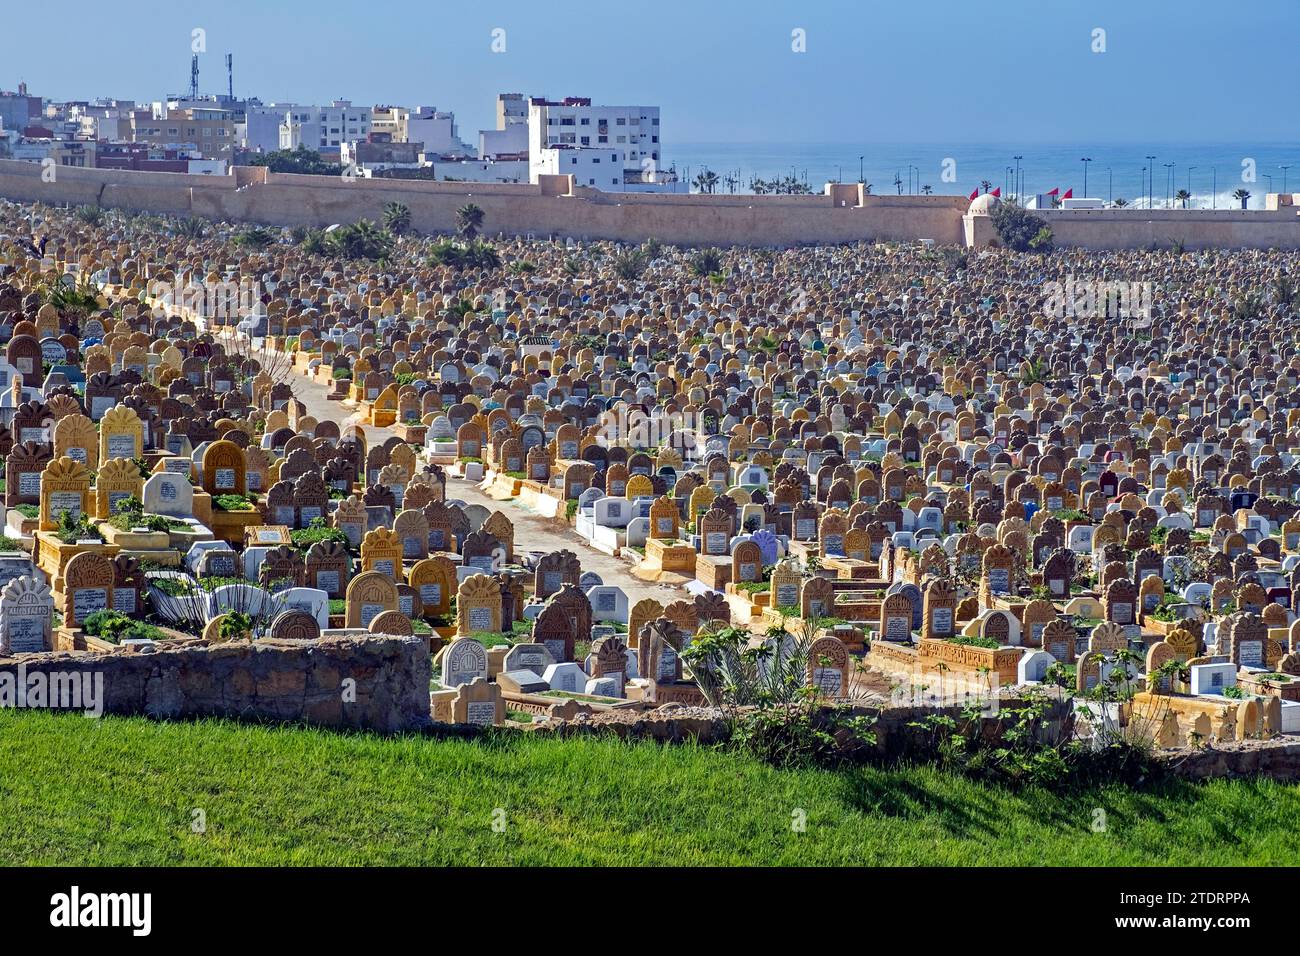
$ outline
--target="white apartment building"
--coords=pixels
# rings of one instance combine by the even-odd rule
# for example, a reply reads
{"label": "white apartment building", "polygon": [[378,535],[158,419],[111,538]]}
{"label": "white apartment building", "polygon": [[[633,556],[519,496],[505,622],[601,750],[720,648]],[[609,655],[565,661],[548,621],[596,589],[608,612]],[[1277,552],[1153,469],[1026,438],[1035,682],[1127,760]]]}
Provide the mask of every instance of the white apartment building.
{"label": "white apartment building", "polygon": [[267,105],[248,107],[246,113],[246,132],[242,144],[248,149],[262,153],[276,152],[280,148],[280,128],[287,120],[287,114],[300,109],[295,103],[272,103]]}
{"label": "white apartment building", "polygon": [[501,157],[526,157],[529,151],[528,128],[527,123],[517,123],[500,130],[479,130],[478,152],[481,159],[493,159]]}
{"label": "white apartment building", "polygon": [[526,160],[529,151],[528,128],[528,98],[519,93],[501,93],[496,97],[496,124],[494,129],[479,131],[478,155],[481,160]]}
{"label": "white apartment building", "polygon": [[534,161],[531,151],[529,167],[530,182],[537,183],[539,175],[573,175],[577,185],[609,191],[622,191],[625,181],[625,176],[620,153],[615,150],[565,146],[548,148],[540,150],[540,160]]}
{"label": "white apartment building", "polygon": [[433,163],[434,177],[439,181],[454,181],[484,183],[504,183],[525,184],[529,182],[529,166],[526,160],[506,160],[500,161],[467,159],[458,161]]}
{"label": "white apartment building", "polygon": [[529,102],[528,125],[528,149],[531,181],[536,182],[539,175],[551,173],[573,173],[578,184],[610,191],[620,191],[627,186],[667,186],[670,178],[661,172],[660,120],[658,107],[634,106],[593,106],[589,97],[570,97],[558,102],[534,96]]}
{"label": "white apartment building", "polygon": [[371,132],[372,116],[370,107],[355,106],[348,100],[335,100],[328,106],[296,106],[285,111],[279,130],[279,149],[294,149],[301,145],[314,150],[337,151],[343,143],[364,140]]}
{"label": "white apartment building", "polygon": [[434,106],[420,106],[408,112],[406,119],[406,140],[412,142],[423,142],[426,154],[448,156],[466,156],[470,149],[460,141],[453,112],[439,111]]}

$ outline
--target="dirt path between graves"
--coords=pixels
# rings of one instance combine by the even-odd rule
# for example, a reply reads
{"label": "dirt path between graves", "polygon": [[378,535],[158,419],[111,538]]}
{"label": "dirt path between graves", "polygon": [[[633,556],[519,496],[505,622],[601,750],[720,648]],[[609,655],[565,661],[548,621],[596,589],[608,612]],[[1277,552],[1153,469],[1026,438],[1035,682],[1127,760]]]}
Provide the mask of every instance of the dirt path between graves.
{"label": "dirt path between graves", "polygon": [[[620,587],[628,597],[629,607],[644,598],[652,598],[664,604],[689,595],[683,589],[645,582],[633,576],[629,566],[621,560],[590,548],[576,532],[513,502],[493,500],[478,490],[475,484],[449,476],[447,496],[503,512],[515,525],[515,550],[546,553],[567,548],[579,557],[583,571],[594,571],[606,584]],[[308,414],[320,420],[335,420],[343,427],[351,421],[361,425],[360,417],[342,403],[328,399],[326,386],[295,372],[292,383],[294,394],[306,407]],[[392,428],[378,428],[365,424],[364,429],[368,442],[381,442],[393,435]]]}

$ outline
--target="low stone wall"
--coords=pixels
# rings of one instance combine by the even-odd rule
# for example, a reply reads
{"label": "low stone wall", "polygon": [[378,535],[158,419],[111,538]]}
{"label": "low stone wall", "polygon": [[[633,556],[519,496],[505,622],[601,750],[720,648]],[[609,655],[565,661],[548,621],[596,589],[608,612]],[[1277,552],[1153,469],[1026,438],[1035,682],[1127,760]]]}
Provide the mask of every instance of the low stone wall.
{"label": "low stone wall", "polygon": [[[662,743],[694,742],[712,744],[725,741],[729,733],[728,723],[721,711],[711,708],[669,704],[650,712],[615,711],[580,715],[570,720],[554,720],[528,731],[535,733],[554,733],[564,736],[590,733],[611,735],[628,740],[651,740]],[[848,755],[855,754],[864,757],[898,757],[930,747],[931,734],[912,725],[931,715],[943,715],[962,720],[964,706],[935,707],[918,705],[884,707],[856,706],[850,714],[875,718],[870,728],[875,744],[864,749],[849,742],[847,734],[841,741]],[[1066,733],[1073,719],[1073,707],[1067,698],[1059,697],[1049,705],[1046,732],[1053,735]],[[982,720],[980,731],[992,740],[996,738],[1001,725],[995,716]],[[1015,704],[1015,697],[1010,695],[1000,698],[1003,705]]]}
{"label": "low stone wall", "polygon": [[49,687],[95,684],[99,708],[105,714],[150,716],[155,718],[226,717],[253,720],[298,721],[330,727],[367,729],[387,733],[424,729],[431,724],[428,690],[432,666],[425,641],[412,637],[346,637],[303,641],[279,640],[167,647],[148,654],[121,649],[112,653],[56,652],[0,659],[0,681],[31,682],[44,680]]}
{"label": "low stone wall", "polygon": [[1186,779],[1203,780],[1224,777],[1264,777],[1290,782],[1300,779],[1300,739],[1293,737],[1281,737],[1270,740],[1241,742],[1217,745],[1197,750],[1183,749],[1160,752],[1159,757],[1173,775]]}

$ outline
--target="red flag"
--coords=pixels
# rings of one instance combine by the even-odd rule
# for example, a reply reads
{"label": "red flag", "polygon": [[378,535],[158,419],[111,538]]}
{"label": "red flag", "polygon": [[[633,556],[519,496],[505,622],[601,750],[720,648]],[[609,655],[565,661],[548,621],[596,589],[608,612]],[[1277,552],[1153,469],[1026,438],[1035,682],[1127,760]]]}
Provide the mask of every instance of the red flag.
{"label": "red flag", "polygon": [[1072,187],[1063,194],[1061,198],[1064,199],[1072,198]]}
{"label": "red flag", "polygon": [[977,188],[973,190],[968,199],[974,201],[972,200],[976,199],[979,193]]}
{"label": "red flag", "polygon": [[1055,187],[1044,195],[1051,196],[1055,196],[1059,194],[1059,187]]}
{"label": "red flag", "polygon": [[1000,197],[1000,187],[996,187],[991,193],[994,197]]}

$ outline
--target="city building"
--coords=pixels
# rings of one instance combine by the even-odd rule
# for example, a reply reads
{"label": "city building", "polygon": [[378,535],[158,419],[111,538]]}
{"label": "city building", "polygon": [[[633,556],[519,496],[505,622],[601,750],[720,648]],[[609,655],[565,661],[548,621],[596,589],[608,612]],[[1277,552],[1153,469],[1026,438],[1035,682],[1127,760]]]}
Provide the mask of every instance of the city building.
{"label": "city building", "polygon": [[97,144],[94,166],[98,168],[123,169],[154,172],[168,172],[213,175],[224,175],[227,171],[226,160],[204,159],[191,147],[157,147],[146,143],[124,142],[102,142]]}
{"label": "city building", "polygon": [[41,137],[24,137],[20,138],[10,146],[10,159],[40,163],[48,160],[59,166],[93,168],[96,164],[95,158],[97,144],[93,141],[70,141]]}
{"label": "city building", "polygon": [[39,121],[43,116],[42,98],[28,95],[26,84],[20,83],[17,91],[0,91],[0,128],[15,130],[21,130],[34,121]]}
{"label": "city building", "polygon": [[528,109],[528,155],[531,181],[536,182],[539,175],[557,173],[573,174],[579,185],[610,191],[622,191],[635,186],[637,191],[675,191],[678,186],[675,173],[661,169],[660,120],[658,107],[636,106],[594,106],[588,97],[569,97],[557,102],[532,96]]}
{"label": "city building", "polygon": [[409,110],[405,107],[385,105],[377,105],[372,108],[371,128],[373,133],[380,134],[387,134],[392,142],[407,142],[410,138],[408,134],[408,124]]}
{"label": "city building", "polygon": [[465,159],[456,161],[434,161],[432,167],[435,179],[439,181],[450,181],[488,183],[529,183],[529,165],[526,159],[505,160],[483,159]]}
{"label": "city building", "polygon": [[460,141],[453,112],[439,111],[434,106],[420,106],[406,115],[406,139],[423,142],[426,153],[431,155],[460,157],[469,155],[471,149]]}
{"label": "city building", "polygon": [[417,142],[392,142],[387,133],[372,133],[366,141],[344,142],[340,147],[340,163],[353,171],[364,170],[370,173],[380,170],[396,168],[417,169],[424,165],[424,144]]}
{"label": "city building", "polygon": [[489,130],[479,130],[478,157],[483,160],[527,160],[529,147],[528,136],[528,102],[526,97],[519,93],[503,93],[497,95],[496,108],[496,128]]}
{"label": "city building", "polygon": [[372,114],[368,107],[354,106],[349,100],[335,100],[328,106],[298,106],[287,111],[280,127],[279,149],[294,149],[301,146],[326,154],[338,153],[343,143],[366,140],[372,130]]}
{"label": "city building", "polygon": [[223,109],[194,107],[159,110],[157,105],[149,110],[136,110],[131,113],[132,141],[162,147],[189,145],[198,151],[202,158],[231,161],[236,143],[236,127],[233,112]]}
{"label": "city building", "polygon": [[272,103],[267,105],[247,106],[246,111],[246,130],[241,144],[247,149],[255,153],[270,153],[280,149],[281,133],[281,125],[293,121],[288,114],[300,110],[296,103]]}

